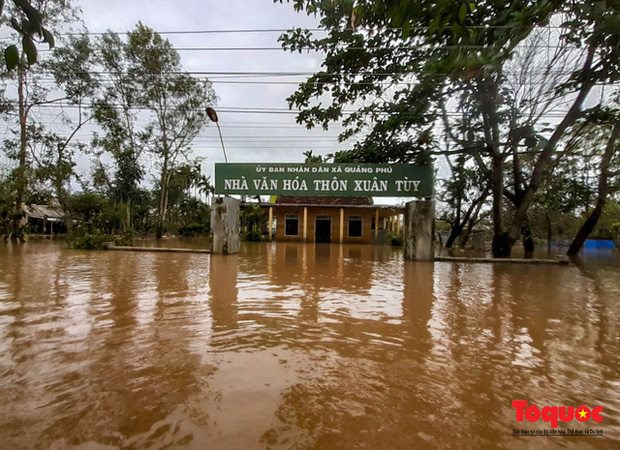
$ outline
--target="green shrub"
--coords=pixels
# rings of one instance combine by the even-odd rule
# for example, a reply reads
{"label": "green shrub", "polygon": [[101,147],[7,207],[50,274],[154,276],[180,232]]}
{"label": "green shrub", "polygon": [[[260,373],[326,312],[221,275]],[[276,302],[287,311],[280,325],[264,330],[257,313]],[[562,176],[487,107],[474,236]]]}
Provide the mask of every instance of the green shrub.
{"label": "green shrub", "polygon": [[246,232],[242,233],[242,240],[247,241],[254,242],[258,242],[262,240],[262,238],[260,230],[256,229],[251,229]]}
{"label": "green shrub", "polygon": [[133,233],[130,231],[115,235],[111,235],[95,225],[88,223],[78,223],[69,234],[67,244],[69,248],[87,250],[100,250],[104,248],[105,243],[111,242],[115,245],[122,246],[131,246],[133,242]]}
{"label": "green shrub", "polygon": [[404,242],[404,239],[402,235],[395,234],[391,232],[388,238],[388,242],[393,246],[403,246]]}
{"label": "green shrub", "polygon": [[259,205],[253,204],[247,204],[240,210],[240,223],[243,229],[247,230],[241,234],[242,239],[246,241],[262,241],[262,230],[263,226],[266,222],[266,218],[263,211]]}
{"label": "green shrub", "polygon": [[209,224],[203,224],[194,222],[187,225],[181,226],[178,228],[178,232],[181,236],[185,236],[187,237],[191,236],[204,235],[208,235],[209,231]]}
{"label": "green shrub", "polygon": [[105,242],[110,242],[110,236],[105,233],[99,228],[86,223],[78,223],[73,229],[69,235],[68,244],[69,248],[89,250],[95,250],[102,249]]}

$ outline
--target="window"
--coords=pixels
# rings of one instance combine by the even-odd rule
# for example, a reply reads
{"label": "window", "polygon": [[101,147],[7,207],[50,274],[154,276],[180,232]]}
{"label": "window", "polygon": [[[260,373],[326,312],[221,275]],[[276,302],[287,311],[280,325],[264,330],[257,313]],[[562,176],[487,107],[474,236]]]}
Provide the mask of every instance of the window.
{"label": "window", "polygon": [[285,236],[299,236],[299,214],[287,214],[285,221]]}
{"label": "window", "polygon": [[362,237],[362,225],[363,223],[362,216],[352,216],[352,215],[348,217],[348,237]]}

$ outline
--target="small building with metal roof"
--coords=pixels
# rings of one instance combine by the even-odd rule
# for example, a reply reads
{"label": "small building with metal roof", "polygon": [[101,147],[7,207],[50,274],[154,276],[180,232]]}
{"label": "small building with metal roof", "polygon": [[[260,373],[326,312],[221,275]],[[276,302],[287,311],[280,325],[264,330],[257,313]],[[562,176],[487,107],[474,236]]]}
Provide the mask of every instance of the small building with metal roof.
{"label": "small building with metal roof", "polygon": [[23,208],[24,216],[22,220],[22,225],[28,224],[33,232],[41,234],[53,234],[66,232],[66,227],[64,223],[64,219],[65,213],[58,204],[46,205],[40,205],[33,204],[29,205],[24,205]]}

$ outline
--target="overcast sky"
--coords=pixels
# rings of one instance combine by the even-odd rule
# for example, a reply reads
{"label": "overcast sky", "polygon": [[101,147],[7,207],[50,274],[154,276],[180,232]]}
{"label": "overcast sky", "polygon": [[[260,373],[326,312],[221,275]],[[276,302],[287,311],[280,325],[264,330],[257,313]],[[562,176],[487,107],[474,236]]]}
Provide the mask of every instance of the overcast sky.
{"label": "overcast sky", "polygon": [[[131,31],[139,21],[152,28],[170,41],[179,52],[183,68],[197,77],[206,77],[211,81],[218,98],[216,106],[229,162],[304,162],[303,152],[310,150],[322,155],[350,148],[353,142],[339,144],[336,138],[343,128],[336,123],[327,131],[320,129],[308,130],[295,122],[296,112],[288,109],[286,98],[295,91],[298,84],[321,67],[322,55],[317,53],[290,53],[283,50],[277,40],[284,30],[297,27],[315,29],[319,26],[317,19],[295,11],[290,3],[277,4],[270,0],[187,0],[183,2],[170,0],[75,0],[75,4],[81,8],[80,16],[89,33],[96,34],[109,30],[119,33]],[[203,173],[212,176],[214,163],[225,161],[216,127],[212,124],[205,128],[193,143],[194,155],[204,157]],[[52,127],[61,122],[61,108],[34,108],[32,114]],[[79,141],[90,144],[96,125],[91,122],[75,136]],[[92,157],[78,157],[77,172],[88,175],[92,165]],[[6,127],[2,135],[6,138],[13,136]],[[39,47],[42,52],[46,52],[46,45],[42,43]],[[5,37],[10,31],[6,27],[1,34]],[[72,115],[76,110],[66,109],[65,113]],[[263,111],[255,113],[243,112],[258,109]],[[293,76],[285,74],[291,72],[300,74]],[[151,185],[152,179],[146,179],[146,183]]]}
{"label": "overcast sky", "polygon": [[[117,32],[123,32],[134,28],[138,20],[161,33],[179,50],[184,70],[191,72],[314,72],[320,68],[321,58],[317,53],[293,54],[279,50],[210,50],[182,50],[189,48],[231,48],[281,47],[277,40],[281,32],[229,32],[237,30],[281,30],[296,27],[317,28],[317,20],[295,12],[291,4],[274,4],[272,0],[187,1],[181,2],[166,0],[136,0],[132,1],[110,0],[81,0],[82,18],[90,33],[102,32],[110,29]],[[338,126],[328,132],[321,130],[309,131],[295,123],[295,115],[287,112],[251,114],[229,110],[258,108],[284,110],[289,108],[285,99],[292,93],[303,76],[257,76],[211,74],[205,75],[210,79],[219,98],[216,106],[230,162],[265,161],[303,162],[303,151],[314,149],[316,153],[326,154],[335,151],[339,146],[335,138],[339,130]],[[194,142],[195,154],[207,157],[206,171],[211,172],[213,162],[224,161],[216,126],[208,126]],[[180,31],[230,31],[221,33],[165,34]]]}
{"label": "overcast sky", "polygon": [[[295,123],[296,112],[288,110],[286,99],[308,75],[320,69],[323,55],[315,53],[291,53],[283,51],[277,39],[284,30],[296,27],[315,29],[319,26],[315,18],[295,12],[291,3],[275,3],[271,0],[187,0],[183,2],[171,0],[75,0],[82,11],[81,16],[85,26],[91,34],[101,33],[107,30],[122,33],[132,30],[139,21],[159,32],[172,43],[179,52],[184,70],[198,76],[210,79],[219,98],[215,108],[218,112],[228,156],[230,162],[304,162],[303,151],[313,150],[317,154],[326,154],[349,148],[352,143],[339,144],[336,139],[342,127],[334,125],[327,131],[320,129],[308,130]],[[202,171],[208,175],[212,175],[213,163],[224,161],[217,128],[210,124],[195,140],[193,145],[194,155],[207,158]],[[60,123],[59,109],[43,108],[32,112],[49,124]],[[96,126],[91,123],[78,133],[78,140],[89,144]],[[90,163],[89,158],[79,158],[78,171],[87,173]],[[441,159],[436,162],[440,177],[446,174],[446,163]],[[14,136],[5,128],[0,137]],[[289,76],[287,72],[301,73],[305,75]],[[2,31],[3,36],[9,32],[6,26]],[[256,113],[246,113],[258,109],[263,111]]]}

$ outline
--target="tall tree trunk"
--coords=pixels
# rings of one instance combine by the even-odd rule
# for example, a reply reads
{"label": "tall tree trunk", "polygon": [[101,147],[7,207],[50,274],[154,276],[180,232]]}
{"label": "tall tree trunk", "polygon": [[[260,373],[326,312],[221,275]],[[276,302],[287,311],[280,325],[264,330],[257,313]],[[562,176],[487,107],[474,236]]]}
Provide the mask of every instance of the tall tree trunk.
{"label": "tall tree trunk", "polygon": [[469,222],[466,228],[460,243],[461,247],[461,248],[465,249],[468,242],[471,236],[472,231],[476,222],[473,217]]}
{"label": "tall tree trunk", "polygon": [[485,191],[472,214],[467,223],[467,228],[466,226],[465,232],[461,241],[461,247],[464,249],[471,235],[473,228],[477,222],[481,210],[484,204],[489,193],[488,191]]}
{"label": "tall tree trunk", "polygon": [[456,240],[461,234],[463,230],[463,226],[460,224],[456,224],[452,226],[449,237],[448,238],[445,245],[445,248],[452,248]]}
{"label": "tall tree trunk", "polygon": [[163,235],[164,212],[164,208],[166,191],[165,180],[165,176],[162,176],[161,184],[162,183],[160,194],[160,198],[158,216],[157,226],[156,233],[156,238],[161,239]]}
{"label": "tall tree trunk", "polygon": [[[165,216],[165,212],[167,204],[167,195],[168,185],[170,177],[168,173],[168,158],[166,153],[162,167],[160,196],[159,203],[158,219],[157,223],[156,236],[157,239],[161,239],[163,235],[163,228]],[[163,143],[166,145],[166,142]]]}
{"label": "tall tree trunk", "polygon": [[[486,189],[482,194],[473,201],[461,219],[461,214],[457,214],[457,220],[451,229],[451,232],[446,243],[446,248],[451,248],[456,240],[462,233],[468,223],[472,223],[472,227],[488,194]],[[461,242],[461,246],[465,245]],[[460,208],[460,201],[459,203],[459,210]]]}
{"label": "tall tree trunk", "polygon": [[552,224],[551,219],[548,212],[545,213],[547,225],[547,247],[548,253],[551,253],[552,230]]}
{"label": "tall tree trunk", "polygon": [[598,194],[595,207],[585,222],[579,230],[572,242],[567,252],[568,255],[576,255],[581,249],[587,238],[594,229],[603,212],[607,197],[608,189],[608,178],[610,162],[615,151],[615,143],[620,133],[620,123],[616,123],[608,141],[600,165],[600,170],[598,184]]}
{"label": "tall tree trunk", "polygon": [[[558,124],[550,138],[546,143],[534,167],[529,184],[522,197],[519,205],[515,213],[508,233],[506,239],[509,251],[512,246],[517,240],[521,232],[521,228],[535,194],[542,183],[545,171],[547,171],[557,145],[567,129],[581,116],[581,108],[592,88],[595,84],[594,80],[586,80],[582,85],[573,103],[561,122]],[[592,44],[588,50],[586,58],[583,67],[584,72],[590,71],[596,48]]]}
{"label": "tall tree trunk", "polygon": [[161,179],[162,186],[160,196],[160,200],[158,222],[156,237],[159,239],[163,236],[163,231],[165,219],[167,214],[167,210],[169,197],[169,187],[172,175],[172,170],[167,170],[162,176],[162,181]]}
{"label": "tall tree trunk", "polygon": [[501,149],[499,119],[497,108],[499,91],[499,78],[485,80],[479,87],[478,95],[483,119],[483,129],[487,146],[490,152],[492,159],[492,167],[490,173],[491,180],[493,229],[492,252],[494,257],[508,257],[510,254],[510,248],[506,246],[507,240],[507,235],[503,229],[503,221],[504,165],[505,157],[502,153]]}
{"label": "tall tree trunk", "polygon": [[27,111],[25,105],[25,96],[24,91],[25,79],[25,75],[23,67],[24,62],[22,56],[22,60],[18,68],[18,92],[20,135],[19,164],[16,173],[17,188],[15,205],[16,209],[13,222],[13,228],[15,232],[19,229],[23,211],[23,201],[26,184],[26,165],[27,143],[26,124],[27,126]]}
{"label": "tall tree trunk", "polygon": [[495,258],[510,257],[510,248],[508,245],[507,233],[503,231],[503,193],[504,189],[503,182],[503,167],[504,157],[498,153],[493,155],[492,182],[492,193],[493,199],[492,212],[494,231],[492,246],[492,253]]}
{"label": "tall tree trunk", "polygon": [[567,252],[568,255],[574,255],[578,254],[590,234],[594,229],[603,211],[606,199],[598,197],[597,200],[596,205],[587,219],[581,227],[572,242]]}
{"label": "tall tree trunk", "polygon": [[524,258],[532,258],[535,249],[534,242],[527,216],[523,223],[521,232],[524,249]]}
{"label": "tall tree trunk", "polygon": [[132,226],[131,219],[131,199],[128,199],[126,206],[126,230],[127,232],[131,232],[133,228]]}

